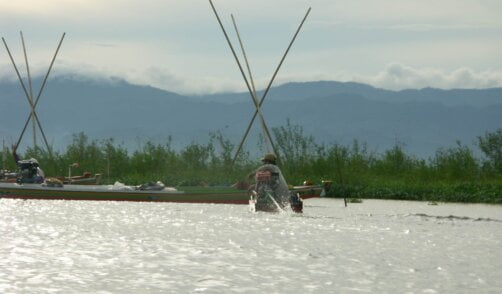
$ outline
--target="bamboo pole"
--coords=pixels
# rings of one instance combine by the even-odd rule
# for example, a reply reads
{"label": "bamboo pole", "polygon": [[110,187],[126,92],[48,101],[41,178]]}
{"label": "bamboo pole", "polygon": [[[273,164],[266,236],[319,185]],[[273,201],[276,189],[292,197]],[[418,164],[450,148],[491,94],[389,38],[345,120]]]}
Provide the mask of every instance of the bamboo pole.
{"label": "bamboo pole", "polygon": [[[250,94],[253,96],[253,92],[249,84],[248,80],[244,71],[231,42],[225,29],[217,12],[214,5],[211,0],[209,0],[209,2],[216,17],[218,22],[227,42],[237,64]],[[233,165],[235,161],[236,156],[232,162],[232,166]],[[274,149],[274,153],[276,153],[275,151]],[[274,147],[273,144],[272,147]]]}
{"label": "bamboo pole", "polygon": [[273,152],[277,154],[273,141],[261,110],[258,104],[258,99],[256,94],[256,90],[253,77],[251,71],[243,43],[240,36],[235,19],[233,15],[231,15],[232,20],[238,39],[241,49],[246,65],[252,88],[251,98],[260,117],[262,129],[266,143],[267,152],[270,152],[270,146]]}
{"label": "bamboo pole", "polygon": [[[30,119],[34,118],[37,122],[45,144],[48,150],[50,156],[52,159],[52,151],[49,145],[35,110],[44,89],[50,73],[63,41],[66,33],[63,33],[49,66],[48,70],[45,76],[35,101],[28,99],[30,103],[32,110],[28,116],[25,123],[16,145],[17,146],[19,145],[29,123]],[[27,90],[19,73],[19,71],[14,60],[7,44],[4,38],[2,37],[3,42],[7,52],[13,65],[21,85],[24,92],[27,97],[34,97],[31,95],[29,95]],[[30,81],[31,84],[31,78]]]}
{"label": "bamboo pole", "polygon": [[[310,6],[306,13],[294,35],[286,50],[281,59],[268,85],[264,93],[263,94],[259,104],[259,107],[261,107],[264,101],[265,97],[266,97],[275,78],[284,60],[293,44],[296,39],[297,36],[305,21],[311,10]],[[256,117],[258,113],[256,110],[247,128],[239,146],[234,157],[233,161],[234,163],[236,159],[241,150],[245,140]]]}
{"label": "bamboo pole", "polygon": [[[63,33],[49,66],[48,70],[45,76],[42,84],[40,88],[36,99],[35,100],[34,105],[35,109],[38,104],[38,102],[44,89],[50,73],[63,41],[66,34],[67,33]],[[18,141],[18,145],[26,129],[31,117],[31,113],[27,119],[24,126],[19,139]],[[46,141],[44,132],[41,130],[49,152],[49,154],[52,158],[52,153],[50,148]]]}

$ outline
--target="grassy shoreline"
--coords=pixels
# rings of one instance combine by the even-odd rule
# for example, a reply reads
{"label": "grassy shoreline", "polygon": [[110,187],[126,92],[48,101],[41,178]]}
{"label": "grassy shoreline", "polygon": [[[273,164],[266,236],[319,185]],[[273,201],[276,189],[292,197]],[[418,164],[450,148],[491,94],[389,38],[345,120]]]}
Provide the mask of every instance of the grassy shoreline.
{"label": "grassy shoreline", "polygon": [[[288,123],[285,127],[272,128],[279,157],[279,166],[290,185],[300,185],[307,180],[317,184],[324,180],[333,180],[333,188],[328,197],[365,198],[453,202],[502,204],[502,129],[480,136],[478,146],[486,156],[477,159],[472,150],[458,142],[456,147],[438,150],[434,156],[428,159],[419,159],[408,154],[400,143],[380,154],[369,152],[366,144],[355,141],[350,146],[317,144],[312,136],[305,136],[301,127],[293,126]],[[242,152],[232,164],[236,146],[218,132],[212,134],[209,142],[205,144],[193,143],[180,150],[173,150],[170,137],[164,145],[147,142],[138,150],[130,152],[112,139],[102,140],[90,140],[84,133],[74,134],[73,141],[62,151],[53,151],[51,156],[46,150],[29,148],[20,158],[37,158],[47,177],[68,175],[68,167],[77,161],[81,167],[72,169],[73,176],[87,171],[93,173],[101,173],[106,184],[118,181],[126,184],[137,185],[152,181],[160,181],[169,186],[229,186],[243,179],[261,164],[257,158],[251,158],[248,152]],[[16,170],[16,165],[8,149],[3,149],[3,157],[7,159],[2,166],[3,169]]]}
{"label": "grassy shoreline", "polygon": [[334,186],[332,190],[327,196],[337,198],[379,199],[392,200],[405,200],[418,201],[441,202],[474,203],[497,204],[502,204],[502,183],[497,182],[491,183],[439,183],[420,185],[409,185],[397,183],[389,185],[351,186],[340,187]]}

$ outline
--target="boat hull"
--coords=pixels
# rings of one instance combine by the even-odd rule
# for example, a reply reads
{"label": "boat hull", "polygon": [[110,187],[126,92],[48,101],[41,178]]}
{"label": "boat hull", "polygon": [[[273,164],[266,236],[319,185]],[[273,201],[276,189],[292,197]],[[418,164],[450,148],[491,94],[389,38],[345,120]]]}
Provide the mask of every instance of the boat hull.
{"label": "boat hull", "polygon": [[[249,205],[249,191],[225,188],[223,189],[207,188],[200,188],[183,191],[154,191],[132,190],[114,190],[105,185],[87,185],[83,186],[73,185],[69,185],[62,187],[45,187],[39,184],[26,184],[20,185],[13,183],[0,183],[0,198],[9,199],[29,199],[52,200],[82,200],[105,201],[134,201],[157,202],[201,203],[242,204]],[[311,192],[303,193],[302,199],[314,197],[318,197],[319,193]]]}

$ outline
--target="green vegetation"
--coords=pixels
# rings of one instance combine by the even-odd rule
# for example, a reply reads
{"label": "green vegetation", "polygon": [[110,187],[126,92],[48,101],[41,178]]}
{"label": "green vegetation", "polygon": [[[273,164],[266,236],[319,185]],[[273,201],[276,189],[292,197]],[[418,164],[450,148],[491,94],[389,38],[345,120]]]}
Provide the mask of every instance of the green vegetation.
{"label": "green vegetation", "polygon": [[[298,185],[308,180],[318,184],[323,180],[333,180],[333,187],[328,196],[361,199],[367,198],[429,201],[433,203],[441,201],[502,204],[502,128],[478,137],[478,146],[485,157],[477,158],[471,149],[459,142],[452,148],[438,150],[433,157],[426,160],[413,157],[406,153],[402,144],[396,143],[394,147],[380,154],[369,152],[366,144],[355,141],[349,146],[318,144],[312,136],[305,135],[301,127],[292,125],[288,120],[287,125],[272,129],[279,156],[279,164],[289,184]],[[180,150],[173,150],[171,138],[163,144],[146,143],[138,150],[130,152],[112,139],[99,141],[90,139],[83,133],[74,135],[72,143],[62,152],[54,152],[53,159],[42,149],[28,149],[22,158],[34,157],[38,159],[47,176],[68,175],[68,166],[77,161],[81,167],[72,170],[72,174],[80,174],[85,171],[102,174],[106,183],[118,181],[129,184],[139,184],[159,180],[170,186],[215,186],[223,188],[245,178],[247,174],[259,165],[259,160],[250,158],[249,152],[243,152],[232,167],[232,156],[236,146],[218,132],[211,135],[208,144],[192,143]],[[9,150],[3,150],[8,159],[5,167],[14,171],[15,167]]]}

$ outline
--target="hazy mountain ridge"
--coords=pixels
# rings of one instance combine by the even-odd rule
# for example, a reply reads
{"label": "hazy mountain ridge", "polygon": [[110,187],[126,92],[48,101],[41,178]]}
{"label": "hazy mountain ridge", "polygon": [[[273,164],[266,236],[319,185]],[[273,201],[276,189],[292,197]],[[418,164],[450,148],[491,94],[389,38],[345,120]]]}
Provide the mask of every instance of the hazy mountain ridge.
{"label": "hazy mountain ridge", "polygon": [[[353,82],[319,81],[315,82],[287,83],[271,89],[266,97],[266,101],[270,100],[287,101],[294,101],[327,96],[338,94],[356,94],[371,100],[386,102],[408,102],[412,101],[423,102],[429,101],[442,103],[449,106],[460,105],[467,105],[479,107],[502,103],[502,88],[474,89],[454,89],[448,90],[432,88],[414,89],[409,89],[398,91],[387,90],[373,87],[369,85]],[[194,96],[194,98],[204,99],[208,101],[227,103],[233,103],[246,101],[250,99],[249,93],[224,93],[220,94]],[[261,98],[264,91],[258,91],[257,96]]]}
{"label": "hazy mountain ridge", "polygon": [[[349,144],[355,139],[365,142],[375,151],[380,151],[391,146],[396,142],[404,143],[407,150],[418,155],[429,155],[440,147],[451,146],[458,140],[470,145],[476,137],[502,126],[502,89],[462,89],[448,90],[430,89],[394,91],[379,89],[363,84],[320,81],[322,82],[290,83],[272,88],[263,105],[263,112],[270,127],[285,125],[287,120],[304,127],[305,133],[314,135],[319,141]],[[95,139],[112,137],[131,148],[138,148],[146,139],[161,143],[171,134],[176,145],[181,146],[191,142],[207,142],[209,132],[220,131],[237,144],[254,112],[254,107],[247,93],[225,94],[198,96],[185,96],[147,86],[133,85],[121,80],[90,80],[60,77],[49,81],[37,107],[37,112],[48,138],[57,147],[67,144],[72,134],[82,131]],[[0,85],[0,136],[9,142],[16,140],[29,112],[29,105],[18,82],[2,81]],[[31,144],[31,133],[26,133],[23,144]],[[249,140],[248,149],[256,148],[256,140]],[[256,122],[251,135],[255,136],[260,130]],[[36,96],[40,81],[36,81],[33,88]]]}

